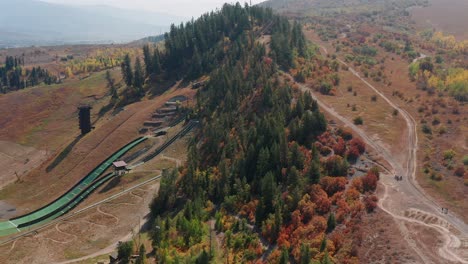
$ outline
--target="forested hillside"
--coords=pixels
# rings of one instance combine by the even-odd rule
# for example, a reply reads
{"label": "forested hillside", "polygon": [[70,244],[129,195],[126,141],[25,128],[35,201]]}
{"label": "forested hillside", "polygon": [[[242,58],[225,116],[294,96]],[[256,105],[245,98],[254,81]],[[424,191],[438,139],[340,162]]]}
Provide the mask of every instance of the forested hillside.
{"label": "forested hillside", "polygon": [[27,69],[23,68],[24,64],[24,59],[10,56],[6,56],[4,67],[0,67],[0,93],[4,93],[21,89],[28,87],[37,85],[43,82],[49,85],[58,81],[56,76],[50,74],[47,70],[40,67],[32,67],[31,69]]}
{"label": "forested hillside", "polygon": [[[299,57],[308,58],[313,55],[307,51],[305,39],[299,25],[292,25],[284,18],[274,15],[269,9],[237,5],[225,5],[222,9],[180,26],[173,26],[166,38],[165,51],[155,51],[153,61],[147,56],[147,71],[190,80],[208,74],[209,82],[198,91],[194,117],[200,121],[200,129],[189,148],[188,162],[182,169],[163,172],[160,189],[151,206],[151,237],[156,256],[160,263],[176,263],[186,261],[190,263],[239,263],[259,261],[275,263],[358,263],[356,245],[361,242],[359,223],[362,214],[375,208],[377,199],[373,195],[379,174],[377,168],[353,179],[347,178],[349,166],[365,151],[364,143],[345,130],[328,130],[326,120],[311,96],[294,89],[287,77],[281,74],[277,69],[294,67]],[[271,52],[256,40],[262,33],[272,35]],[[216,236],[212,237],[212,228],[216,229]]]}

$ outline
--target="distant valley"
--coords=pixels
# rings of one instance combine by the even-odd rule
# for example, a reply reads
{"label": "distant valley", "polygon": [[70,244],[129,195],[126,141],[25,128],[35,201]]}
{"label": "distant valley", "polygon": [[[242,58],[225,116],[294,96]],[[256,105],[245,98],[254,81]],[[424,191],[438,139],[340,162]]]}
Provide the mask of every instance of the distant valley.
{"label": "distant valley", "polygon": [[21,47],[35,45],[87,44],[106,43],[120,43],[142,38],[151,35],[158,35],[167,30],[172,23],[177,24],[185,18],[167,14],[126,10],[105,6],[71,6],[47,3],[35,0],[20,0],[16,1],[0,0],[0,9],[3,13],[0,17],[0,48]]}

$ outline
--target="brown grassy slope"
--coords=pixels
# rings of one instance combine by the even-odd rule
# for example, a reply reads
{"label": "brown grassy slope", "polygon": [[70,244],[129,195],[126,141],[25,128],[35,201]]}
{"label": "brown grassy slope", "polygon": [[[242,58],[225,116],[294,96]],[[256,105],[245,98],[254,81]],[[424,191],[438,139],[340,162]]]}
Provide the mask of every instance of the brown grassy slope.
{"label": "brown grassy slope", "polygon": [[[77,106],[81,103],[90,103],[94,108],[92,112],[94,119],[102,106],[108,103],[106,83],[103,71],[81,81],[77,80],[68,81],[64,83],[50,86],[42,86],[30,88],[0,96],[0,112],[3,113],[0,122],[0,140],[11,141],[30,146],[51,151],[56,150],[75,137],[79,134],[77,115]],[[118,70],[114,70],[114,75],[118,74]]]}
{"label": "brown grassy slope", "polygon": [[[52,158],[79,135],[77,116],[77,105],[84,102],[93,105],[92,118],[96,120],[98,111],[109,102],[104,73],[99,73],[82,80],[70,80],[58,85],[48,86],[38,86],[6,94],[0,96],[0,140],[6,144],[0,144],[0,153],[11,161],[5,161],[1,164],[8,164],[7,168],[0,173],[0,188],[17,180],[15,172],[21,177],[48,159]],[[14,153],[24,148],[32,149],[36,151],[22,152],[19,156]],[[112,71],[114,78],[119,79],[120,70]]]}
{"label": "brown grassy slope", "polygon": [[[55,169],[48,173],[45,170],[47,163],[43,165],[25,177],[23,183],[10,185],[0,192],[0,198],[4,199],[18,207],[20,213],[30,211],[44,204],[53,200],[60,195],[83,177],[107,157],[138,136],[138,130],[155,109],[159,108],[169,99],[173,96],[182,94],[192,97],[195,91],[188,89],[171,90],[162,95],[151,100],[147,100],[127,106],[124,111],[109,119],[104,120],[96,125],[96,129],[79,141],[68,155]],[[72,137],[62,131],[62,136],[68,138]],[[76,116],[73,123],[63,125],[69,127],[76,122]],[[41,140],[43,141],[50,140],[50,138]]]}

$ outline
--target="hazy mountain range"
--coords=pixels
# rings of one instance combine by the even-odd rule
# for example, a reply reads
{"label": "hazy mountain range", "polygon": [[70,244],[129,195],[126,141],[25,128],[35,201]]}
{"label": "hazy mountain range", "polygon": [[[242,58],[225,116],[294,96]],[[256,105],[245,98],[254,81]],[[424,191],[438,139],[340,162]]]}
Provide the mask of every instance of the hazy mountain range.
{"label": "hazy mountain range", "polygon": [[127,10],[106,6],[73,6],[47,3],[35,0],[0,0],[0,47],[13,47],[35,45],[49,45],[79,43],[102,43],[125,42],[151,35],[159,35],[168,29],[171,23],[179,23],[186,18],[161,13]]}

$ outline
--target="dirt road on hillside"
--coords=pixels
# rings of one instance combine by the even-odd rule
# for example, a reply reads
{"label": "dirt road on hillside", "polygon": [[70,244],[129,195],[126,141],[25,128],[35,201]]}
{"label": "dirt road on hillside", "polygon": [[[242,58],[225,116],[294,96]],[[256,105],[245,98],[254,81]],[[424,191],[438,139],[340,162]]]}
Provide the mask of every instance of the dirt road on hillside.
{"label": "dirt road on hillside", "polygon": [[[321,108],[353,130],[370,146],[374,149],[389,163],[391,167],[386,176],[382,177],[380,182],[385,186],[385,192],[379,203],[380,207],[397,221],[403,236],[413,250],[420,256],[424,263],[439,263],[430,257],[434,252],[424,251],[424,248],[431,248],[418,246],[416,233],[409,230],[405,223],[411,223],[421,225],[427,228],[431,228],[440,233],[443,243],[438,246],[438,256],[450,262],[468,263],[468,255],[463,251],[467,251],[463,242],[468,239],[468,226],[456,216],[452,214],[442,214],[441,209],[430,197],[426,195],[416,182],[417,156],[417,147],[418,143],[417,130],[417,126],[414,119],[408,112],[396,105],[377,89],[365,80],[352,68],[344,62],[338,59],[343,64],[348,66],[349,70],[366,85],[372,89],[390,105],[401,113],[408,127],[407,144],[406,165],[396,161],[392,154],[383,146],[371,138],[361,129],[356,126],[349,120],[339,114],[331,107],[327,105],[314,95],[309,87],[298,83],[301,90],[305,92],[310,92]],[[393,181],[393,175],[403,175],[404,181],[399,182]],[[328,54],[327,50],[323,47],[324,53]]]}

